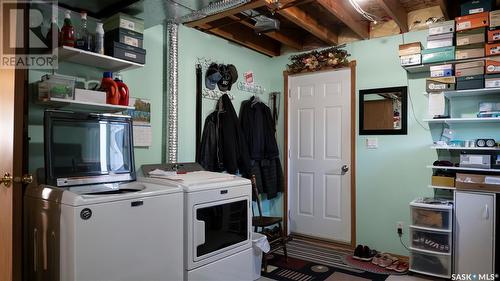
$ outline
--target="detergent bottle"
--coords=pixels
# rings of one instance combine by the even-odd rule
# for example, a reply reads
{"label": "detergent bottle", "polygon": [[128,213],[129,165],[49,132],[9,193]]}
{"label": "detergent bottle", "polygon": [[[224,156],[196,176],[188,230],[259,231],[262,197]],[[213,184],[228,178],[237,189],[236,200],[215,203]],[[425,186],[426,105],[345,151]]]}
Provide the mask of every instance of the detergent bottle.
{"label": "detergent bottle", "polygon": [[128,106],[129,104],[129,90],[127,86],[123,81],[121,75],[117,75],[114,80],[118,87],[118,91],[120,95],[119,105]]}
{"label": "detergent bottle", "polygon": [[101,83],[101,88],[106,91],[107,95],[106,100],[107,104],[119,105],[120,99],[120,95],[117,84],[116,83],[112,78],[112,72],[105,72],[104,71],[103,76]]}

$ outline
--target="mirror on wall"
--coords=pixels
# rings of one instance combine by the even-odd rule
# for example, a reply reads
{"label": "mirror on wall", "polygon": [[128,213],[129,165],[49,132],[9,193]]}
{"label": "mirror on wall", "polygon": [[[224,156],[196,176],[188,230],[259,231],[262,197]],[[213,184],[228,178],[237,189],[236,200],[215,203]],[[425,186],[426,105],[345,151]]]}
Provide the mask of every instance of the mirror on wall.
{"label": "mirror on wall", "polygon": [[403,135],[407,134],[407,86],[402,87],[396,87],[360,90],[359,93],[359,131],[360,135]]}

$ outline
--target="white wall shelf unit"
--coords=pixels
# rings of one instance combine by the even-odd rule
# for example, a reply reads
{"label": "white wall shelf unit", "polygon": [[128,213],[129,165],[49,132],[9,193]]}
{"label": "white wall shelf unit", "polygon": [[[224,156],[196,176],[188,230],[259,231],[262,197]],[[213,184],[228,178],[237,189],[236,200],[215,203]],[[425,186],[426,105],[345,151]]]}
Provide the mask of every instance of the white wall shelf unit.
{"label": "white wall shelf unit", "polygon": [[482,88],[480,89],[462,90],[444,91],[443,93],[447,98],[464,97],[478,96],[491,95],[500,94],[500,88]]}
{"label": "white wall shelf unit", "polygon": [[422,120],[425,122],[432,123],[489,123],[500,122],[500,117],[491,117],[487,118],[451,118],[431,119],[426,119]]}
{"label": "white wall shelf unit", "polygon": [[493,169],[475,168],[457,167],[440,166],[436,166],[430,165],[431,166],[427,166],[427,168],[434,169],[451,170],[464,171],[468,171],[487,172],[500,173],[500,169]]}
{"label": "white wall shelf unit", "polygon": [[449,190],[456,190],[456,187],[439,186],[430,185],[428,187],[432,189],[436,189]]}
{"label": "white wall shelf unit", "polygon": [[128,110],[133,110],[136,108],[132,106],[128,106],[105,104],[101,104],[97,103],[74,100],[56,98],[52,98],[44,100],[35,102],[43,106],[51,108],[63,109],[73,111],[93,112],[100,113],[115,113],[122,112]]}
{"label": "white wall shelf unit", "polygon": [[87,51],[82,50],[75,48],[66,46],[58,47],[58,52],[59,62],[68,62],[80,64],[107,70],[115,72],[139,68],[144,66],[144,65],[116,58],[109,56]]}
{"label": "white wall shelf unit", "polygon": [[446,64],[451,64],[468,62],[475,61],[484,60],[487,58],[481,58],[466,59],[458,60],[453,60],[440,62],[424,64],[409,66],[403,66],[404,69],[409,73],[421,73],[430,72],[430,66]]}
{"label": "white wall shelf unit", "polygon": [[479,151],[500,151],[500,148],[498,147],[446,147],[432,146],[429,148],[437,150],[453,150],[470,151],[474,151],[472,150]]}

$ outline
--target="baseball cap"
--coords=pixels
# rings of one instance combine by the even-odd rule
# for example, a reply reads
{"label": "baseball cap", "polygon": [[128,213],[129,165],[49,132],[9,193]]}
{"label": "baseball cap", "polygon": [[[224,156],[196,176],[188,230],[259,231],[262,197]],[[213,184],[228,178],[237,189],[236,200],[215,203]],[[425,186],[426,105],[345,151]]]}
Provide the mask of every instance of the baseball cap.
{"label": "baseball cap", "polygon": [[231,90],[231,86],[236,82],[238,78],[238,74],[237,70],[235,66],[231,64],[227,65],[227,70],[229,71],[231,78],[231,82],[229,86],[228,90]]}
{"label": "baseball cap", "polygon": [[219,67],[219,71],[222,77],[221,78],[217,83],[219,90],[224,92],[230,90],[231,82],[232,80],[231,75],[226,65],[220,64]]}
{"label": "baseball cap", "polygon": [[216,87],[217,83],[221,80],[222,76],[220,72],[219,71],[219,67],[216,63],[212,63],[208,68],[206,72],[205,79],[205,86],[210,90],[214,90]]}

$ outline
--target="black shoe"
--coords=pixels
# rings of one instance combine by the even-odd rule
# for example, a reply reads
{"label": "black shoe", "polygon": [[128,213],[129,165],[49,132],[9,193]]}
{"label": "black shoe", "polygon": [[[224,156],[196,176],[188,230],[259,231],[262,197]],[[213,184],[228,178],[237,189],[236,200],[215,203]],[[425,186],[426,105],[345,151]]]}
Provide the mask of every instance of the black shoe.
{"label": "black shoe", "polygon": [[353,258],[358,259],[360,259],[363,253],[363,247],[364,249],[363,245],[357,245],[357,246],[354,251]]}

